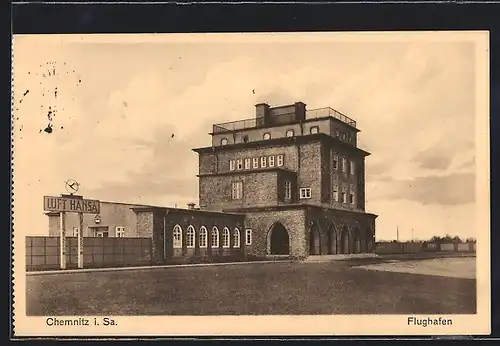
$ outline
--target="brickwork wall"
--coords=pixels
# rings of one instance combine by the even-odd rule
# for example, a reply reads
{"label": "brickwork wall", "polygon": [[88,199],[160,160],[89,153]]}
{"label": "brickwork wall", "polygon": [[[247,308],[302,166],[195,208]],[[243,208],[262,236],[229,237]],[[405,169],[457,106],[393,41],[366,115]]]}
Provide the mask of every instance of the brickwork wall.
{"label": "brickwork wall", "polygon": [[[210,155],[214,155],[213,165],[208,158],[200,161],[206,166],[200,168],[200,172],[209,173],[221,173],[230,172],[230,160],[244,159],[248,158],[252,159],[258,156],[259,160],[259,170],[260,168],[260,157],[274,155],[284,155],[284,164],[283,168],[295,171],[297,170],[297,151],[294,145],[275,145],[277,146],[250,148],[246,149],[242,148],[220,152],[213,154],[200,153],[200,156]],[[253,165],[251,165],[252,168],[248,170],[244,169],[242,170],[249,171],[254,170]]]}
{"label": "brickwork wall", "polygon": [[[249,206],[263,206],[276,205],[278,201],[277,171],[268,171],[270,172],[248,173],[231,175],[215,176],[204,176],[199,178],[199,187],[200,207],[205,210],[219,211],[231,208],[239,208]],[[232,199],[232,183],[239,181],[243,182],[243,194],[242,199]]]}
{"label": "brickwork wall", "polygon": [[246,214],[245,224],[247,228],[252,229],[252,244],[246,248],[248,253],[255,256],[265,256],[269,254],[269,241],[270,231],[272,227],[276,222],[280,222],[287,230],[290,238],[290,256],[294,258],[301,258],[307,256],[307,251],[305,235],[305,212],[302,210],[290,210],[286,211],[272,211],[250,212]]}
{"label": "brickwork wall", "polygon": [[[143,220],[143,225],[148,228],[152,227],[152,236],[153,242],[152,246],[153,260],[156,263],[165,263],[171,260],[197,261],[203,258],[224,257],[243,258],[245,249],[244,242],[244,215],[240,215],[216,213],[178,209],[170,209],[166,212],[163,208],[157,208],[149,211],[137,211],[138,220]],[[173,230],[176,225],[180,226],[182,230],[182,247],[178,248],[174,248],[173,243]],[[212,230],[215,225],[219,231],[219,248],[210,248],[210,239]],[[189,226],[193,226],[195,233],[195,248],[187,248],[187,231]],[[203,225],[207,230],[207,248],[200,248],[200,231]],[[226,226],[230,232],[230,248],[223,248],[223,230]],[[234,232],[237,228],[240,233],[240,247],[234,247]]]}
{"label": "brickwork wall", "polygon": [[136,224],[137,234],[141,236],[142,237],[152,237],[152,236],[154,232],[154,217],[153,212],[146,212],[142,213],[136,214]]}
{"label": "brickwork wall", "polygon": [[321,145],[319,141],[300,145],[299,155],[300,159],[298,175],[298,188],[311,188],[311,198],[300,200],[305,203],[316,204],[321,204],[321,168],[322,164],[321,157]]}
{"label": "brickwork wall", "polygon": [[[364,191],[365,187],[364,182],[364,159],[359,157],[354,157],[349,153],[337,147],[331,147],[329,158],[330,162],[324,161],[324,164],[331,167],[330,179],[331,183],[330,187],[331,191],[329,202],[333,208],[345,210],[364,210],[364,201],[365,195]],[[342,203],[342,194],[343,189],[349,194],[352,187],[355,191],[355,203],[353,204],[349,203],[349,196],[347,196],[347,203]],[[355,160],[355,168],[354,175],[350,175],[350,165],[349,160]],[[348,166],[346,172],[342,172],[342,158],[346,157]],[[334,186],[338,186],[338,201],[335,201],[333,192]],[[338,158],[337,168],[336,170],[333,163],[336,155]]]}
{"label": "brickwork wall", "polygon": [[[307,210],[306,218],[307,230],[307,245],[309,250],[310,231],[313,226],[317,228],[319,233],[321,254],[331,254],[340,253],[343,246],[342,241],[342,232],[347,231],[347,252],[351,253],[360,252],[373,252],[374,248],[375,230],[375,218],[372,214],[356,213],[347,213],[340,210],[313,208]],[[333,242],[335,246],[332,246]]]}

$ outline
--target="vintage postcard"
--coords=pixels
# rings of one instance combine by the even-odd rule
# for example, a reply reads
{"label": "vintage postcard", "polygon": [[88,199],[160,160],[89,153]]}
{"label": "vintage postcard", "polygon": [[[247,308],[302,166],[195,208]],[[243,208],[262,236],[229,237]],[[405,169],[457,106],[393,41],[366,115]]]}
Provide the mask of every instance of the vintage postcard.
{"label": "vintage postcard", "polygon": [[134,336],[453,335],[490,334],[489,95],[489,34],[479,32],[423,32],[75,35],[15,35],[13,42],[13,94],[12,98],[14,233],[14,336]]}

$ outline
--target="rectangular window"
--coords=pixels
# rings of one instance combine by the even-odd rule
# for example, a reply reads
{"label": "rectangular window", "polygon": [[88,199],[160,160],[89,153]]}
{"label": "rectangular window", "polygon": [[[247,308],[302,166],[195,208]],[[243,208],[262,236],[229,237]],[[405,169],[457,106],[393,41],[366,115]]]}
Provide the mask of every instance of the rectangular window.
{"label": "rectangular window", "polygon": [[117,226],[116,228],[115,226],[115,236],[118,237],[125,237],[125,228],[121,226]]}
{"label": "rectangular window", "polygon": [[346,192],[342,192],[342,203],[347,203],[346,196]]}
{"label": "rectangular window", "polygon": [[232,185],[232,198],[233,200],[237,200],[242,199],[243,195],[243,182],[241,181],[237,181],[239,182],[233,182]]}
{"label": "rectangular window", "polygon": [[73,235],[74,237],[78,237],[79,235],[79,229],[78,227],[74,227],[73,230]]}
{"label": "rectangular window", "polygon": [[96,231],[96,237],[108,237],[109,234],[108,231]]}
{"label": "rectangular window", "polygon": [[234,171],[235,169],[235,160],[231,160],[229,161],[230,167],[230,171]]}
{"label": "rectangular window", "polygon": [[311,188],[301,188],[300,191],[300,198],[303,199],[307,199],[311,198]]}
{"label": "rectangular window", "polygon": [[251,163],[250,158],[246,158],[244,162],[245,162],[245,169],[250,169],[251,167]]}
{"label": "rectangular window", "polygon": [[243,161],[242,159],[238,159],[236,162],[237,171],[238,170],[242,170],[243,168]]}
{"label": "rectangular window", "polygon": [[292,197],[292,185],[291,181],[285,181],[284,184],[285,190],[284,197],[286,200],[290,200]]}
{"label": "rectangular window", "polygon": [[252,243],[252,229],[246,229],[245,234],[245,244],[247,245],[251,245]]}
{"label": "rectangular window", "polygon": [[261,168],[266,168],[267,166],[267,157],[261,157]]}
{"label": "rectangular window", "polygon": [[333,191],[333,196],[334,202],[338,202],[339,198],[338,186],[336,185],[335,184]]}
{"label": "rectangular window", "polygon": [[253,167],[255,169],[259,168],[259,159],[260,158],[256,157],[252,159]]}
{"label": "rectangular window", "polygon": [[354,175],[355,173],[355,161],[351,160],[350,163],[350,175]]}
{"label": "rectangular window", "polygon": [[347,168],[347,162],[346,158],[342,158],[342,172],[346,172]]}
{"label": "rectangular window", "polygon": [[282,155],[277,155],[277,165],[278,167],[282,167],[284,164],[284,156]]}
{"label": "rectangular window", "polygon": [[338,162],[339,158],[338,155],[334,155],[333,158],[333,168],[334,170],[338,170]]}
{"label": "rectangular window", "polygon": [[275,156],[269,156],[269,167],[274,167],[275,165]]}

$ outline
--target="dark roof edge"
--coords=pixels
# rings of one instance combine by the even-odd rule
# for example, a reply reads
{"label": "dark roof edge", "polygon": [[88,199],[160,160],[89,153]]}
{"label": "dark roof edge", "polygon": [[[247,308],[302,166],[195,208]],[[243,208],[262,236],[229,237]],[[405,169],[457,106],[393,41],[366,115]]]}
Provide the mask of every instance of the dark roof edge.
{"label": "dark roof edge", "polygon": [[263,140],[241,143],[229,144],[221,146],[214,146],[194,148],[190,150],[198,153],[202,153],[231,150],[241,148],[257,147],[279,145],[290,145],[298,143],[307,143],[317,141],[324,141],[335,142],[348,150],[353,150],[359,152],[365,157],[371,155],[371,153],[341,141],[336,138],[323,133],[316,134],[311,134],[292,137],[285,137],[275,138],[267,140]]}
{"label": "dark roof edge", "polygon": [[335,212],[351,214],[367,216],[377,218],[378,216],[377,214],[369,213],[362,211],[346,210],[334,208],[323,206],[308,204],[284,204],[282,205],[272,206],[250,207],[242,208],[226,209],[222,211],[232,212],[237,211],[241,213],[261,212],[272,211],[283,211],[293,209],[291,210],[317,209],[321,209],[324,211],[335,211]]}
{"label": "dark roof edge", "polygon": [[189,213],[198,214],[212,215],[235,216],[243,216],[243,213],[231,212],[220,212],[204,210],[190,209],[175,208],[165,207],[132,207],[131,209],[135,212],[150,212],[159,211],[167,213],[174,212],[189,214]]}

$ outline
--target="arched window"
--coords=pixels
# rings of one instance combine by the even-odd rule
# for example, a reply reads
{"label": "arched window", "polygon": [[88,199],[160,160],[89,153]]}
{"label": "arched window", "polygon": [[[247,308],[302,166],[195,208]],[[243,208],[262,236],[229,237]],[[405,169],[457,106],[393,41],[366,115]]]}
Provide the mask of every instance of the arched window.
{"label": "arched window", "polygon": [[187,248],[194,248],[195,246],[195,230],[193,226],[191,225],[190,225],[187,230],[186,237],[186,242]]}
{"label": "arched window", "polygon": [[182,229],[179,225],[175,225],[173,229],[173,247],[176,248],[182,248]]}
{"label": "arched window", "polygon": [[240,246],[240,232],[238,228],[235,228],[233,231],[233,248],[239,248]]}
{"label": "arched window", "polygon": [[317,134],[319,132],[319,128],[318,126],[314,126],[310,128],[310,133],[313,134]]}
{"label": "arched window", "polygon": [[230,232],[228,228],[226,226],[223,230],[223,245],[222,243],[223,248],[229,248],[230,246]]}
{"label": "arched window", "polygon": [[227,138],[222,138],[221,141],[221,145],[227,145],[228,143],[228,142]]}
{"label": "arched window", "polygon": [[294,130],[292,129],[288,130],[287,129],[286,136],[287,137],[293,137],[294,135]]}
{"label": "arched window", "polygon": [[264,133],[263,135],[263,139],[266,140],[272,139],[271,138],[271,134],[269,133]]}
{"label": "arched window", "polygon": [[214,226],[212,229],[211,238],[211,247],[214,248],[218,248],[219,246],[219,232],[218,228]]}
{"label": "arched window", "polygon": [[206,248],[207,246],[207,230],[205,226],[203,226],[200,228],[199,239],[199,244],[200,248]]}

